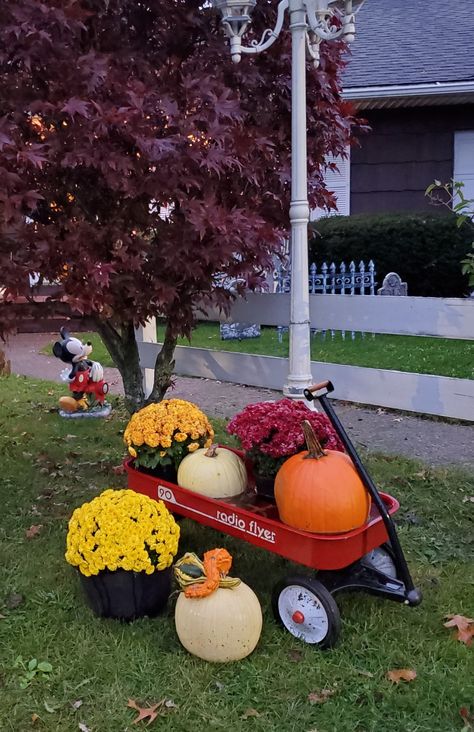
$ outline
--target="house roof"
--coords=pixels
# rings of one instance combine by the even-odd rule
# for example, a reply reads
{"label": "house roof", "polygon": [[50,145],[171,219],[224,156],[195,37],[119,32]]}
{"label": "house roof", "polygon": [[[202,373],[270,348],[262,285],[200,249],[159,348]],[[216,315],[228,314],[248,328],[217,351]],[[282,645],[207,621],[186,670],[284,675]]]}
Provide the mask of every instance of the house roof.
{"label": "house roof", "polygon": [[474,2],[470,0],[367,0],[356,17],[356,38],[351,48],[352,53],[343,75],[343,89],[350,96],[350,88],[424,85],[445,82],[474,81]]}

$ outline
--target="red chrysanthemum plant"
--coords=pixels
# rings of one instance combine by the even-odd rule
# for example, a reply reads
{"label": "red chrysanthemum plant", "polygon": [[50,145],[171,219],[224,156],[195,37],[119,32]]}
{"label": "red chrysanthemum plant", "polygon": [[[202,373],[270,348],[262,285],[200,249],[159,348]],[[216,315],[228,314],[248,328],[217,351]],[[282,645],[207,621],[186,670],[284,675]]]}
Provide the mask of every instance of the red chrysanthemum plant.
{"label": "red chrysanthemum plant", "polygon": [[263,477],[273,477],[287,458],[306,448],[302,425],[303,420],[308,420],[311,424],[318,440],[323,448],[344,451],[343,445],[325,414],[310,411],[302,401],[285,398],[278,401],[266,401],[248,405],[238,414],[231,419],[226,430],[238,438],[242,448],[253,465],[254,472]]}

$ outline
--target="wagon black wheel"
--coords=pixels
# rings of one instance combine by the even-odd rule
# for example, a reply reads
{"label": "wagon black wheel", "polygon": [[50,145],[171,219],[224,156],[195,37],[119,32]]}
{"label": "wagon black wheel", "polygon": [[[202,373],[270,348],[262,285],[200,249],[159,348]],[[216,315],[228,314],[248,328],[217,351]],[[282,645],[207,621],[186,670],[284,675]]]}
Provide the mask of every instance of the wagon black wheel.
{"label": "wagon black wheel", "polygon": [[339,611],[336,603],[331,594],[322,583],[312,578],[300,576],[285,577],[274,587],[272,598],[272,608],[276,619],[293,635],[306,643],[316,645],[321,649],[328,649],[336,644],[341,629],[341,623]]}

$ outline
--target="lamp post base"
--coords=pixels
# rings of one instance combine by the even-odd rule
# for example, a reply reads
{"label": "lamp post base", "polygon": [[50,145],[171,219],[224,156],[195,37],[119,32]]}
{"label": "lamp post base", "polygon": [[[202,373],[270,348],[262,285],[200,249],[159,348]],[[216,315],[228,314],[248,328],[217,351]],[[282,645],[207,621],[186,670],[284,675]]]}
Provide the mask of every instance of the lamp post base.
{"label": "lamp post base", "polygon": [[306,399],[304,395],[304,391],[313,381],[311,374],[309,380],[307,379],[300,383],[296,383],[293,379],[289,378],[287,383],[283,386],[283,395],[288,398],[303,401],[309,410],[318,412],[315,401],[309,402]]}

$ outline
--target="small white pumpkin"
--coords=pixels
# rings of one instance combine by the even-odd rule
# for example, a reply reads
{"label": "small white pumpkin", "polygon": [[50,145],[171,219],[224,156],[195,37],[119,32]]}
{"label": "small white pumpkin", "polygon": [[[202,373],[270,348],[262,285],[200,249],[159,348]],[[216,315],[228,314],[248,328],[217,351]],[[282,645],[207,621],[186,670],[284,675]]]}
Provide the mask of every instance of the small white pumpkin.
{"label": "small white pumpkin", "polygon": [[212,445],[209,449],[202,448],[186,456],[180,463],[177,475],[178,485],[194,492],[213,498],[229,498],[240,494],[247,488],[247,473],[244,462],[240,457],[230,450]]}
{"label": "small white pumpkin", "polygon": [[179,639],[186,650],[204,660],[212,662],[227,662],[240,660],[252,653],[258,643],[262,629],[262,613],[259,601],[253,590],[241,581],[237,586],[230,588],[219,588],[206,597],[196,598],[185,597],[184,591],[180,593],[177,601],[175,613],[175,625]]}

